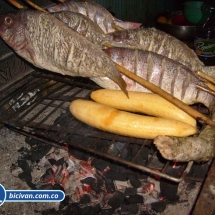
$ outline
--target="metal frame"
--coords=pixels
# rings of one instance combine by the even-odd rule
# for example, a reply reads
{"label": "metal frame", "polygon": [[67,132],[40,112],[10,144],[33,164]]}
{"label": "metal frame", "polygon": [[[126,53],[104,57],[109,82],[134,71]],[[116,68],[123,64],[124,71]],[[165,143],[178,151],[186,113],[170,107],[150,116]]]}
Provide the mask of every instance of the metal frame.
{"label": "metal frame", "polygon": [[[89,99],[91,91],[101,88],[88,79],[76,77],[77,78],[63,76],[56,74],[49,73],[45,71],[35,71],[24,76],[21,80],[14,81],[13,84],[4,88],[0,95],[1,100],[0,105],[0,122],[11,129],[15,131],[40,140],[44,142],[54,144],[64,148],[66,144],[92,154],[97,155],[139,170],[150,175],[164,178],[176,182],[181,182],[189,172],[192,166],[193,162],[183,163],[183,170],[181,175],[177,177],[169,175],[168,171],[175,163],[163,159],[153,144],[153,140],[147,140],[116,135],[93,128],[75,119],[69,111],[69,105],[71,101],[78,98]],[[137,161],[141,156],[145,146],[151,150],[148,159],[144,165],[138,163]],[[134,144],[136,148],[136,152],[132,152],[132,157],[129,161],[124,156],[125,152],[129,152]],[[114,155],[110,148],[120,143],[124,146],[117,151]]]}

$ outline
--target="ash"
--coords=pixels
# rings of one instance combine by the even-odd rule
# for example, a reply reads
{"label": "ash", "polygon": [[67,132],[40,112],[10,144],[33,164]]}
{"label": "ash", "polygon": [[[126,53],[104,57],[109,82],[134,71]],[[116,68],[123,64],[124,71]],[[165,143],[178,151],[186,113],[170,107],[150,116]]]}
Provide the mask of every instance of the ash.
{"label": "ash", "polygon": [[[15,215],[26,214],[30,215],[61,214],[125,214],[172,215],[190,215],[201,187],[201,182],[193,182],[183,181],[177,185],[177,194],[171,201],[167,201],[166,197],[161,195],[161,181],[153,177],[146,176],[129,169],[125,167],[118,167],[116,163],[112,164],[99,158],[95,158],[88,156],[81,157],[73,149],[69,150],[62,149],[27,138],[4,127],[0,131],[0,138],[1,142],[0,149],[1,156],[0,165],[0,183],[8,190],[50,189],[62,189],[65,193],[66,197],[64,201],[60,203],[24,203],[20,202],[14,203],[5,202],[0,208],[0,214],[5,215]],[[40,143],[40,149],[36,148]],[[120,170],[120,174],[116,174]]]}

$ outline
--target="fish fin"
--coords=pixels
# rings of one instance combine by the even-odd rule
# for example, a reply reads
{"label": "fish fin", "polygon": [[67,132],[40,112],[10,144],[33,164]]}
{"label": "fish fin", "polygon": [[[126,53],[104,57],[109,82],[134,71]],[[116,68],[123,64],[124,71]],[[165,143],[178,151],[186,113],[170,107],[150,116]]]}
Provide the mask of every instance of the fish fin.
{"label": "fish fin", "polygon": [[112,22],[112,27],[117,31],[125,30],[125,29],[113,23]]}
{"label": "fish fin", "polygon": [[118,27],[118,28],[127,29],[137,29],[141,27],[142,23],[131,22],[127,21],[123,21],[116,19],[114,19],[114,23],[111,25],[114,25]]}
{"label": "fish fin", "polygon": [[125,94],[127,97],[128,99],[129,97],[128,92],[126,88],[127,86],[127,85],[123,78],[121,76],[120,80],[119,78],[117,83],[121,89]]}

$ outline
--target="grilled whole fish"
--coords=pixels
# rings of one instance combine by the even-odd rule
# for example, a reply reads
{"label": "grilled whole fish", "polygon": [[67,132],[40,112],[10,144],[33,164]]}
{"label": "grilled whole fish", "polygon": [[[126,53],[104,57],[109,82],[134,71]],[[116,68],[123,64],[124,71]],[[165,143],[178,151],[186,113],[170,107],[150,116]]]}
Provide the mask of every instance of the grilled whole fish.
{"label": "grilled whole fish", "polygon": [[187,46],[187,45],[176,38],[164,32],[154,28],[138,28],[140,29],[127,30],[116,32],[109,34],[112,38],[112,40],[108,42],[115,46],[119,47],[136,48],[151,51],[162,55],[179,62],[191,68],[195,68],[197,63],[197,65],[204,65],[198,58],[194,51]]}
{"label": "grilled whole fish", "polygon": [[86,16],[83,15],[79,13],[68,11],[62,11],[58,12],[53,12],[52,15],[53,15],[60,20],[69,27],[76,31],[82,35],[87,39],[93,43],[101,46],[102,42],[106,40],[110,40],[111,38],[109,35],[105,34],[99,26]]}
{"label": "grilled whole fish", "polygon": [[205,66],[202,61],[200,61],[195,52],[184,43],[176,38],[164,32],[154,28],[138,28],[138,29],[119,31],[108,34],[113,38],[106,42],[116,47],[125,47],[130,48],[141,49],[151,51],[169,58],[174,60],[188,67],[192,70],[195,71],[199,70],[210,76],[215,78],[215,66]]}
{"label": "grilled whole fish", "polygon": [[[107,53],[111,60],[139,76],[152,83],[174,96],[182,101],[187,104],[201,103],[208,107],[214,102],[214,96],[196,88],[196,84],[206,87],[192,71],[187,67],[179,63],[161,55],[152,52],[134,49],[122,48],[118,47],[114,47],[103,50]],[[109,89],[118,89],[118,86],[109,79],[107,78],[93,78],[92,80],[102,87]],[[139,91],[148,92],[148,90],[132,80],[124,76],[123,77],[127,85],[127,90],[132,91]]]}
{"label": "grilled whole fish", "polygon": [[70,11],[61,11],[61,12],[52,13],[59,19],[74,30],[86,37],[90,41],[97,45],[101,46],[105,43],[109,44],[116,47],[124,47],[151,51],[160,54],[169,58],[177,61],[195,71],[199,70],[210,76],[215,78],[215,66],[205,66],[199,59],[193,50],[191,49],[185,44],[176,38],[172,36],[154,28],[142,28],[130,30],[119,31],[108,34],[106,34],[101,30],[99,26],[87,17],[79,13],[75,13]]}
{"label": "grilled whole fish", "polygon": [[66,1],[53,6],[48,7],[47,9],[49,12],[70,11],[80,13],[88,17],[93,21],[99,25],[102,30],[106,33],[108,33],[113,32],[117,30],[115,26],[117,26],[123,29],[133,29],[141,27],[141,23],[127,22],[125,22],[115,18],[110,12],[103,7],[96,3],[91,1],[80,1],[68,0]]}
{"label": "grilled whole fish", "polygon": [[70,76],[95,77],[108,77],[118,84],[121,89],[125,90],[126,85],[114,63],[110,59],[102,50],[75,31],[65,25],[51,14],[32,10],[19,10],[19,11],[6,14],[0,16],[0,37],[10,46],[11,46],[16,53],[37,67]]}

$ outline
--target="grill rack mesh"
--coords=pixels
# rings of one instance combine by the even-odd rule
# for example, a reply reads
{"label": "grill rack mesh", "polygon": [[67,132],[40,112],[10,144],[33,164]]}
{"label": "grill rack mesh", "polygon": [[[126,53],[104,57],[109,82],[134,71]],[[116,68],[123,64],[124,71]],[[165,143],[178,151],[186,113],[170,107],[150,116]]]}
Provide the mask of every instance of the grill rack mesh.
{"label": "grill rack mesh", "polygon": [[[63,147],[67,144],[77,149],[97,155],[142,171],[144,173],[150,174],[159,177],[165,178],[172,181],[179,182],[183,180],[189,172],[193,164],[192,161],[182,164],[182,173],[177,177],[170,175],[168,170],[172,168],[174,163],[163,159],[153,144],[151,140],[141,139],[122,136],[98,130],[75,119],[69,111],[69,106],[70,102],[77,98],[90,99],[90,93],[94,90],[101,88],[95,84],[89,79],[77,77],[68,77],[37,70],[22,78],[22,82],[16,81],[2,92],[0,95],[1,100],[0,105],[0,122],[11,129],[24,134],[48,143],[52,143]],[[149,155],[144,159],[144,151],[149,151]]]}

